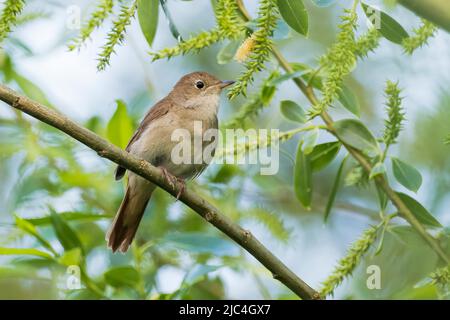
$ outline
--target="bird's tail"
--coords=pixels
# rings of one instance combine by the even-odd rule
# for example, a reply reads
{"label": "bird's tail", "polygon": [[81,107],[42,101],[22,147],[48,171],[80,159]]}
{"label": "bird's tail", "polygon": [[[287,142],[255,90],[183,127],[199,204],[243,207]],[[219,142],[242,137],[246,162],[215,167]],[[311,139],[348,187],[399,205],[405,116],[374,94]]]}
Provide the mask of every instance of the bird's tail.
{"label": "bird's tail", "polygon": [[106,239],[110,248],[115,252],[118,250],[121,252],[126,252],[131,244],[143,215],[154,188],[139,188],[137,191],[135,187],[132,192],[129,184],[119,209],[109,230],[106,236]]}

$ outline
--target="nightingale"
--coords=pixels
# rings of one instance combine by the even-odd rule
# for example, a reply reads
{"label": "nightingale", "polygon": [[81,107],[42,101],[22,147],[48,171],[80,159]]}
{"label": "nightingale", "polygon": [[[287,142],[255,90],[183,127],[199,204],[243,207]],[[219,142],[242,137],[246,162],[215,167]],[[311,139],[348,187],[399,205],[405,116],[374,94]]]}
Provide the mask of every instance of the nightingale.
{"label": "nightingale", "polygon": [[[178,81],[169,94],[158,102],[148,111],[126,147],[126,151],[149,162],[154,166],[160,168],[163,174],[170,184],[182,183],[180,194],[184,189],[184,179],[191,179],[197,177],[209,164],[203,161],[174,162],[172,158],[172,151],[177,142],[172,139],[172,133],[177,129],[187,130],[190,134],[191,139],[195,139],[194,122],[201,123],[201,130],[218,129],[218,114],[220,94],[224,88],[234,83],[234,81],[221,81],[207,72],[194,72],[184,76]],[[147,205],[156,186],[147,180],[129,171],[126,191],[123,199],[106,237],[109,247],[114,251],[126,252],[133,240]],[[126,174],[126,169],[118,166],[115,172],[115,179],[119,180]],[[214,150],[218,141],[212,141]]]}

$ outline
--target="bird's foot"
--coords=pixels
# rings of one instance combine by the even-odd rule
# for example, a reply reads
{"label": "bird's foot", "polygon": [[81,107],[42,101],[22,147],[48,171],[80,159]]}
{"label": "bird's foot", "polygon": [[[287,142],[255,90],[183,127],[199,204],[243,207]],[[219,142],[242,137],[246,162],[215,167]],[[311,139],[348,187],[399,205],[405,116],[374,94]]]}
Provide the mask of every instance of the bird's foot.
{"label": "bird's foot", "polygon": [[166,181],[170,184],[170,185],[174,190],[176,186],[180,189],[179,190],[177,194],[176,199],[178,201],[180,196],[182,195],[186,188],[186,184],[184,179],[182,178],[177,177],[172,174],[164,167],[160,166],[159,168],[160,168]]}
{"label": "bird's foot", "polygon": [[177,176],[177,183],[179,187],[179,190],[176,197],[176,201],[178,201],[180,196],[183,194],[186,188],[186,183],[184,179],[182,178],[178,178]]}
{"label": "bird's foot", "polygon": [[177,183],[178,179],[173,175],[164,167],[160,166],[159,168],[160,168],[165,179],[169,184],[172,188],[175,188],[175,184]]}

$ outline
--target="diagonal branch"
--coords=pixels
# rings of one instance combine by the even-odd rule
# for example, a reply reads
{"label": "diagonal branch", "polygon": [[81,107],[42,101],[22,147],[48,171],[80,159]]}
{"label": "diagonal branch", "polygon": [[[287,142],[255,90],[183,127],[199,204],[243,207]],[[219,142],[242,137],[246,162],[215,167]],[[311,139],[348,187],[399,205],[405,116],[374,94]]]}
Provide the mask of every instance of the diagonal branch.
{"label": "diagonal branch", "polygon": [[[77,124],[65,116],[34,101],[17,93],[6,86],[0,85],[0,100],[29,115],[62,131],[98,153],[101,157],[106,158],[154,183],[175,197],[178,193],[179,187],[169,185],[160,170],[144,160],[138,158],[115,146],[89,130]],[[210,203],[189,190],[185,190],[180,196],[180,200],[213,225],[245,249],[259,261],[272,273],[274,278],[278,280],[303,299],[320,299],[319,294],[309,286],[285,265],[270,251],[264,246],[248,231],[233,222]]]}

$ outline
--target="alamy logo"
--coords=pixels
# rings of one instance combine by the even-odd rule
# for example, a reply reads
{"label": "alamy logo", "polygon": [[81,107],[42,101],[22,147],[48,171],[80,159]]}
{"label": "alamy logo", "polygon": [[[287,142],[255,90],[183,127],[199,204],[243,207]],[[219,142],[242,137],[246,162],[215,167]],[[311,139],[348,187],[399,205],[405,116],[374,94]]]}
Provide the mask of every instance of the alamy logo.
{"label": "alamy logo", "polygon": [[381,28],[381,11],[378,9],[380,8],[372,7],[368,6],[366,10],[367,21],[367,25],[369,28],[373,27],[377,30],[380,30]]}
{"label": "alamy logo", "polygon": [[66,279],[66,289],[71,290],[76,290],[81,289],[81,271],[79,266],[77,265],[69,265],[66,271],[67,278]]}
{"label": "alamy logo", "polygon": [[366,285],[369,290],[380,289],[381,289],[381,270],[379,266],[377,265],[369,265],[366,270],[366,273],[369,275],[366,281]]}

